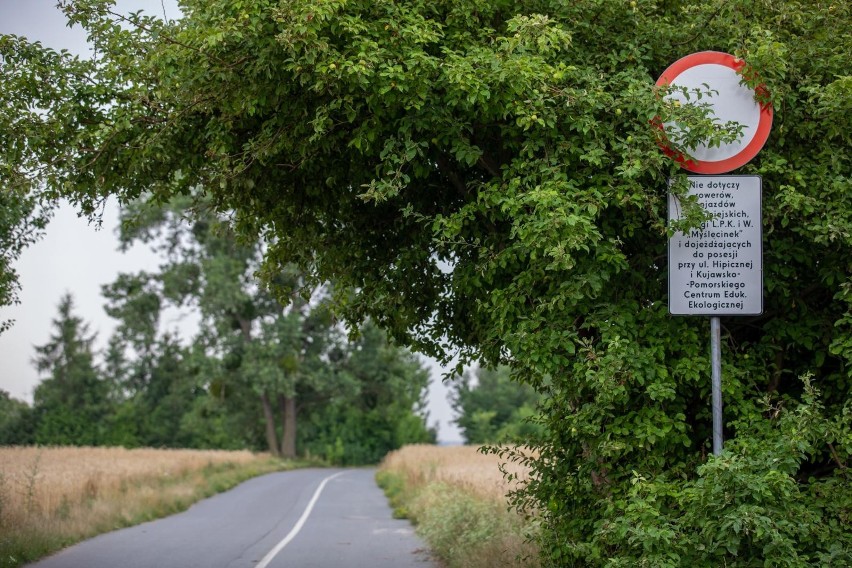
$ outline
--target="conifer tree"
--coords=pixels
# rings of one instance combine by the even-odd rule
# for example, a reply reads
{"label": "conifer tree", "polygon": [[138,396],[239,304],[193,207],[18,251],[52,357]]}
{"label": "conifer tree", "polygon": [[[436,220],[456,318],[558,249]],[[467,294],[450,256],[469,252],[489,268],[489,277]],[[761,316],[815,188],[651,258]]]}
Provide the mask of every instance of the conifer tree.
{"label": "conifer tree", "polygon": [[73,296],[67,292],[59,302],[57,318],[52,321],[53,331],[47,343],[35,347],[36,354],[33,360],[36,369],[46,377],[37,387],[34,394],[34,411],[37,425],[35,435],[35,442],[43,444],[98,445],[104,436],[102,419],[108,414],[108,387],[100,377],[94,362],[93,343],[96,335],[89,332],[89,326],[78,316],[74,314]]}

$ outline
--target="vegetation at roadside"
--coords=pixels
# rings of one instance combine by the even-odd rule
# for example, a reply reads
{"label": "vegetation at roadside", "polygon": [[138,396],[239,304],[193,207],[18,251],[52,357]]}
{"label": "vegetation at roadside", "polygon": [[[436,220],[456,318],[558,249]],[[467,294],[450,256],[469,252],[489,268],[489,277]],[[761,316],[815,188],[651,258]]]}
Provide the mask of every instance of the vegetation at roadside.
{"label": "vegetation at roadside", "polygon": [[305,464],[242,451],[167,450],[108,448],[0,447],[0,568],[10,568],[30,562],[77,542],[101,533],[151,520],[179,512],[198,500],[226,490],[256,475],[300,467]]}
{"label": "vegetation at roadside", "polygon": [[[188,196],[202,213],[210,207],[242,243],[260,242],[259,272],[284,305],[293,289],[276,281],[292,265],[304,276],[304,291],[332,281],[331,304],[353,328],[369,318],[398,342],[458,364],[507,365],[515,379],[539,392],[540,427],[529,439],[537,454],[517,457],[532,473],[511,502],[540,520],[540,557],[553,566],[751,567],[852,565],[852,181],[852,2],[783,0],[441,0],[437,1],[183,0],[183,18],[168,21],[144,13],[122,14],[111,0],[72,0],[61,3],[71,23],[87,30],[96,56],[85,60],[13,37],[0,37],[0,186],[49,199],[68,198],[84,214],[96,215],[107,198],[158,206]],[[711,148],[735,135],[739,125],[715,123],[702,103],[681,105],[654,82],[669,65],[688,54],[708,50],[726,51],[743,60],[742,81],[766,87],[758,102],[774,105],[773,130],[760,154],[736,173],[762,176],[763,313],[723,319],[725,452],[713,457],[706,320],[668,314],[667,260],[667,195],[684,196],[688,183],[678,164],[660,151],[658,123],[676,125],[684,135],[676,149],[689,156],[700,143]],[[216,356],[222,373],[242,368],[251,350],[236,328]],[[218,416],[217,395],[235,392],[223,381],[193,416]],[[707,217],[694,201],[685,198],[685,229],[697,229]],[[26,227],[35,210],[26,203],[0,222]],[[262,389],[238,389],[245,399],[257,412]]]}
{"label": "vegetation at roadside", "polygon": [[[537,550],[532,541],[537,526],[534,520],[520,516],[506,507],[506,494],[513,485],[505,480],[500,469],[500,460],[484,455],[472,446],[445,447],[412,445],[390,453],[381,464],[376,479],[385,492],[397,518],[409,518],[417,527],[417,532],[425,539],[434,555],[449,568],[483,568],[503,566],[539,566]],[[514,467],[513,472],[523,478],[522,471]]]}

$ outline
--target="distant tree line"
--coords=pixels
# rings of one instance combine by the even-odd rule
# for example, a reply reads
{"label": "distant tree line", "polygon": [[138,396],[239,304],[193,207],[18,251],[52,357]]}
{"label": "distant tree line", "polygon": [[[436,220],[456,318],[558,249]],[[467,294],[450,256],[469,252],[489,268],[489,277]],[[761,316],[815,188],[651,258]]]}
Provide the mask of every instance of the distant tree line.
{"label": "distant tree line", "polygon": [[[34,364],[44,378],[36,388],[32,407],[0,391],[0,444],[49,444],[262,449],[284,457],[309,454],[340,464],[370,463],[406,443],[435,442],[436,433],[426,425],[425,402],[429,374],[412,353],[390,343],[383,332],[369,320],[349,336],[332,316],[327,285],[309,285],[297,269],[283,270],[276,283],[277,295],[253,278],[261,252],[258,243],[238,242],[225,219],[197,210],[191,223],[182,215],[185,204],[178,201],[163,207],[128,207],[120,235],[123,246],[139,241],[151,244],[164,258],[157,273],[122,274],[103,290],[107,313],[119,323],[99,363],[93,347],[95,337],[84,320],[75,313],[71,294],[62,297],[49,341],[35,348]],[[163,310],[169,306],[196,308],[201,316],[197,335],[187,344],[160,325]]]}
{"label": "distant tree line", "polygon": [[541,431],[541,422],[537,407],[541,397],[531,386],[512,380],[509,367],[501,366],[496,368],[481,367],[466,372],[455,380],[450,387],[450,399],[451,405],[456,414],[455,422],[459,427],[466,442],[470,444],[483,444],[523,442]]}

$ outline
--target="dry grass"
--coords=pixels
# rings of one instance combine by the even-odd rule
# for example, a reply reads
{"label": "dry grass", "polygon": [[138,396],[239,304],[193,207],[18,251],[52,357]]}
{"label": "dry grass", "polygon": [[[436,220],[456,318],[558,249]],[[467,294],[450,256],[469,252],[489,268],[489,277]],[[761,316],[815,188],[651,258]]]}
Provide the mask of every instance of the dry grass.
{"label": "dry grass", "polygon": [[502,463],[507,472],[514,475],[516,480],[522,481],[527,478],[528,471],[516,463],[507,463],[495,455],[486,455],[478,451],[478,446],[456,446],[410,445],[388,454],[381,467],[404,476],[408,486],[418,487],[433,483],[440,483],[456,487],[477,496],[504,502],[507,493],[518,485],[516,481],[508,482],[499,468]]}
{"label": "dry grass", "polygon": [[[506,495],[528,476],[528,471],[516,463],[507,463],[495,455],[484,455],[472,446],[443,447],[423,445],[411,445],[389,454],[380,467],[379,478],[397,511],[418,523],[418,531],[427,541],[435,554],[449,567],[538,566],[538,552],[529,537],[535,532],[535,520],[523,518],[507,508]],[[501,463],[507,472],[514,476],[510,483],[500,469]]]}
{"label": "dry grass", "polygon": [[32,560],[66,545],[101,532],[151,519],[181,510],[197,500],[254,475],[282,468],[282,462],[250,452],[105,448],[70,448],[0,447],[0,566],[13,566]]}

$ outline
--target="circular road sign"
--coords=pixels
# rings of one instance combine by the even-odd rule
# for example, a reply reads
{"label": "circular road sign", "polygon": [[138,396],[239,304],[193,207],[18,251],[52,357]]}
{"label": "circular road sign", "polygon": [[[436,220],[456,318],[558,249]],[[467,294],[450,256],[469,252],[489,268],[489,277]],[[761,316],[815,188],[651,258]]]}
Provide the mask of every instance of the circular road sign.
{"label": "circular road sign", "polygon": [[[719,174],[729,172],[746,164],[760,151],[769,136],[773,115],[771,103],[762,104],[756,100],[756,92],[743,83],[742,70],[745,65],[744,61],[726,53],[711,51],[706,51],[685,56],[668,67],[656,82],[658,86],[673,86],[679,88],[666,95],[667,99],[678,101],[682,104],[693,104],[697,102],[696,89],[702,94],[701,102],[709,104],[716,119],[722,124],[733,121],[743,126],[742,136],[736,141],[716,147],[711,147],[701,144],[693,150],[691,156],[686,156],[662,143],[663,150],[679,162],[684,169],[701,174]],[[660,124],[665,134],[675,135],[677,129],[673,123]],[[758,87],[757,91],[765,95],[765,89]],[[683,93],[683,89],[692,94],[689,98]]]}

